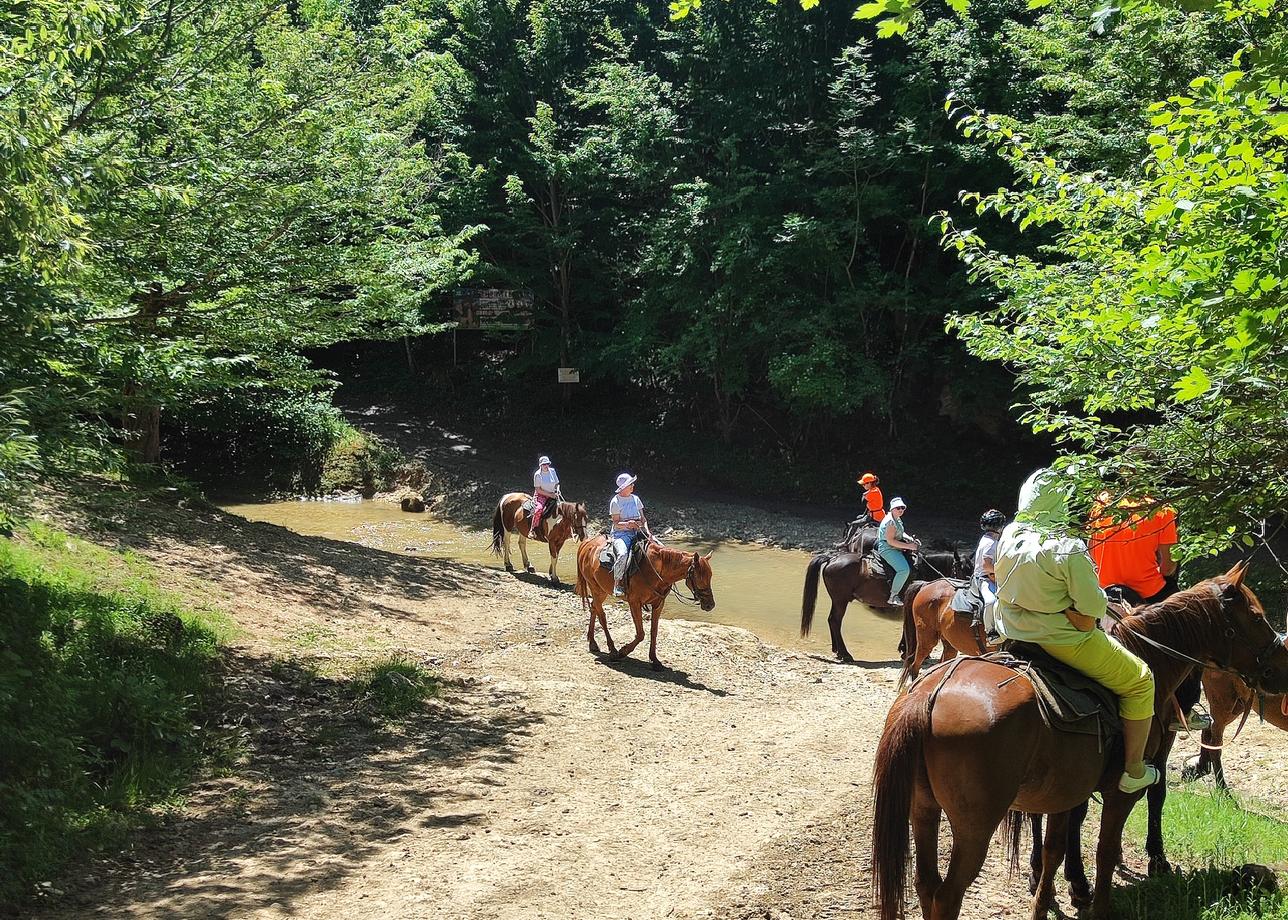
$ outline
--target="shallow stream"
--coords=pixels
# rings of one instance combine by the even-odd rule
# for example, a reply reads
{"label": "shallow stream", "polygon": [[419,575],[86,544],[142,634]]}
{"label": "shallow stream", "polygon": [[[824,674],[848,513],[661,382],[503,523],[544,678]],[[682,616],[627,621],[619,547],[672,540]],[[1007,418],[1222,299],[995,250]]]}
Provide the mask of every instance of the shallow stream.
{"label": "shallow stream", "polygon": [[[810,553],[736,541],[694,544],[667,540],[670,546],[713,553],[715,609],[709,612],[670,601],[666,613],[672,617],[744,627],[771,644],[830,655],[827,622],[830,601],[821,585],[811,637],[798,636],[804,574]],[[352,542],[390,552],[504,568],[502,561],[490,551],[491,530],[465,528],[430,514],[407,514],[391,503],[380,501],[290,501],[224,505],[224,510],[251,520],[276,524],[300,534]],[[860,661],[890,662],[897,658],[901,621],[852,602],[844,622],[844,636],[850,652]],[[557,572],[566,583],[575,580],[575,541],[563,547]],[[544,575],[550,561],[544,544],[529,543],[529,560]],[[516,566],[520,563],[516,541],[511,537],[512,556]]]}

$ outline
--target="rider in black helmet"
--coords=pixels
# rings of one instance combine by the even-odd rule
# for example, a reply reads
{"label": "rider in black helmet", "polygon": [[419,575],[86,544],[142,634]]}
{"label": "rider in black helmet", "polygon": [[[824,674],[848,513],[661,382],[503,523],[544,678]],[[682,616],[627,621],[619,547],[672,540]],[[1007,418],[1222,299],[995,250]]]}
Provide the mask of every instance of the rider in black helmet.
{"label": "rider in black helmet", "polygon": [[980,539],[975,553],[972,580],[975,589],[984,600],[984,607],[982,612],[976,616],[972,623],[972,627],[983,621],[990,642],[998,638],[994,621],[994,614],[997,589],[994,570],[997,542],[1003,528],[1007,522],[1006,515],[995,509],[990,509],[980,517],[980,526],[983,533]]}

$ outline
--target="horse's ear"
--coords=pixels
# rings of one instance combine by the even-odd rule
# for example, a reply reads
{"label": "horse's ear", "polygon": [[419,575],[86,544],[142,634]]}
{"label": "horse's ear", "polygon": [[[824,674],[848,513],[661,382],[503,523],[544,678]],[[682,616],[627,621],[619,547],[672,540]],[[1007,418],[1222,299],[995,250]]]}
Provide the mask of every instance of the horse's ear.
{"label": "horse's ear", "polygon": [[713,552],[708,552],[703,558],[708,561],[712,558]]}
{"label": "horse's ear", "polygon": [[1248,568],[1248,560],[1245,559],[1238,562],[1227,572],[1225,577],[1229,582],[1231,587],[1237,589],[1241,587]]}

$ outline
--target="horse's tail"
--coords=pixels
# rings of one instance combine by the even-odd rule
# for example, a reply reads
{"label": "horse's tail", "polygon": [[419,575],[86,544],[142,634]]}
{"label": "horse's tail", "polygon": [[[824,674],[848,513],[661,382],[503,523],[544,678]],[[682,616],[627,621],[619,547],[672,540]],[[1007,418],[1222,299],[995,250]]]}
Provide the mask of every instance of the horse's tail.
{"label": "horse's tail", "polygon": [[910,676],[917,649],[917,631],[913,603],[918,593],[928,582],[922,581],[915,581],[908,586],[903,595],[903,624],[902,633],[898,649],[903,665],[897,687],[902,688]]}
{"label": "horse's tail", "polygon": [[831,558],[829,554],[821,553],[815,555],[810,561],[808,565],[804,584],[800,633],[802,637],[809,635],[815,610],[820,574],[822,569]]}
{"label": "horse's tail", "polygon": [[1034,849],[1041,850],[1041,815],[1030,815],[1013,809],[1008,811],[1000,827],[1000,833],[1004,843],[1009,872],[1013,874],[1019,869],[1021,839],[1026,825],[1034,827]]}
{"label": "horse's tail", "polygon": [[505,534],[503,517],[502,498],[498,503],[492,519],[492,531],[493,535],[491,543],[492,552],[499,555],[502,551],[502,544],[505,538]]}
{"label": "horse's tail", "polygon": [[894,703],[896,710],[888,721],[877,750],[873,778],[874,810],[872,844],[872,870],[873,888],[880,920],[894,920],[902,914],[908,861],[910,851],[909,822],[914,785],[923,772],[923,744],[930,725],[929,712],[923,699],[904,696]]}

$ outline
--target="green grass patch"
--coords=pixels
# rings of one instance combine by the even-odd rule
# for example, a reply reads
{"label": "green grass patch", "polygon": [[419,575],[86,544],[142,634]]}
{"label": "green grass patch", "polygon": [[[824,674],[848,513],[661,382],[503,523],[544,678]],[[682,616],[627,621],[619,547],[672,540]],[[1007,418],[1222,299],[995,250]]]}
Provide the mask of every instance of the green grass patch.
{"label": "green grass patch", "polygon": [[147,817],[148,808],[171,799],[198,767],[218,754],[219,743],[209,737],[220,684],[220,642],[231,624],[212,610],[193,610],[158,585],[149,564],[136,556],[112,552],[40,524],[31,524],[11,538],[0,538],[0,739],[0,909],[19,904],[74,856],[117,842],[121,834]]}
{"label": "green grass patch", "polygon": [[[1190,871],[1129,886],[1119,885],[1114,892],[1118,915],[1143,920],[1288,920],[1288,899],[1281,893],[1265,892],[1239,878],[1234,870],[1248,863],[1282,867],[1288,862],[1288,824],[1270,815],[1243,808],[1237,799],[1215,790],[1199,792],[1182,788],[1170,790],[1164,810],[1163,829],[1168,857],[1181,865],[1199,867]],[[1143,802],[1132,812],[1124,836],[1125,841],[1143,841],[1147,830],[1147,812]]]}
{"label": "green grass patch", "polygon": [[353,682],[359,708],[378,720],[391,722],[405,719],[419,710],[425,701],[439,692],[440,683],[431,671],[402,655],[396,653],[360,670]]}
{"label": "green grass patch", "polygon": [[[1288,861],[1288,823],[1262,812],[1269,811],[1215,790],[1193,791],[1182,788],[1169,790],[1163,817],[1164,839],[1168,855],[1183,864],[1203,866],[1231,867],[1249,863],[1279,864]],[[1147,831],[1147,812],[1143,801],[1131,814],[1124,837],[1128,840],[1143,841]]]}

